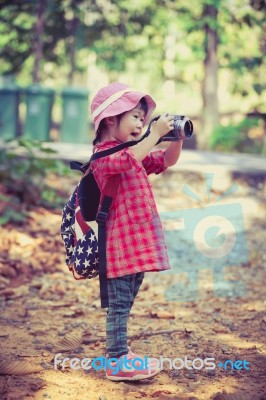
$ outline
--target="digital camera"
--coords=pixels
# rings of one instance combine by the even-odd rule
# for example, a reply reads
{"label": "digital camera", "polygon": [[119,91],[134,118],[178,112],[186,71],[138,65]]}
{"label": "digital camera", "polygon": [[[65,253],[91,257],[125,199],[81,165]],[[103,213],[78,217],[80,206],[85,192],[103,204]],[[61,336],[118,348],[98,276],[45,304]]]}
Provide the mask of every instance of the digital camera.
{"label": "digital camera", "polygon": [[[191,120],[185,116],[183,115],[173,115],[174,119],[174,128],[161,138],[160,141],[177,141],[180,139],[185,140],[183,139],[188,139],[192,136],[193,132],[193,124]],[[155,117],[151,122],[158,120],[160,118],[160,114],[159,116]]]}

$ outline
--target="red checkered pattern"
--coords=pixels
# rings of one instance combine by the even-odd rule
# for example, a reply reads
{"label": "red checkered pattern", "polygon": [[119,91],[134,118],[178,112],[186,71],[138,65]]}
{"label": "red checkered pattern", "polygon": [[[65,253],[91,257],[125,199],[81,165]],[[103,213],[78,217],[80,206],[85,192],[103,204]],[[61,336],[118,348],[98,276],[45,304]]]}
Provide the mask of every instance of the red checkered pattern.
{"label": "red checkered pattern", "polygon": [[[170,269],[166,244],[150,183],[147,175],[153,173],[158,174],[166,170],[164,163],[164,150],[159,150],[149,153],[142,162],[136,160],[133,153],[129,147],[111,155],[92,162],[92,170],[101,191],[102,192],[109,177],[120,172],[121,179],[117,195],[110,210],[106,226],[107,230],[107,278],[114,278],[134,273],[150,271],[159,271]],[[95,145],[94,150],[101,151],[110,148],[119,144],[117,141],[109,141]]]}

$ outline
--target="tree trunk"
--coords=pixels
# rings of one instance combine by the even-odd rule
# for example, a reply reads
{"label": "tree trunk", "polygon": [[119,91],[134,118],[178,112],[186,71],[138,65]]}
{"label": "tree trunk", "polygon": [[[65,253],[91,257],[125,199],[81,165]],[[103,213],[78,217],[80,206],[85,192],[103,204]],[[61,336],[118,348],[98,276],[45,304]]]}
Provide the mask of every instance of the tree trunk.
{"label": "tree trunk", "polygon": [[71,36],[70,36],[68,49],[69,49],[70,69],[68,76],[68,84],[71,85],[73,84],[74,75],[76,67],[75,53],[76,31],[78,24],[78,19],[74,17],[73,18],[71,22]]}
{"label": "tree trunk", "polygon": [[35,58],[33,72],[33,81],[34,83],[38,83],[40,79],[39,74],[40,64],[42,57],[42,37],[44,21],[44,15],[46,7],[46,0],[39,0],[38,4],[37,17],[37,18],[34,30],[34,42],[33,46],[35,55]]}
{"label": "tree trunk", "polygon": [[217,28],[217,23],[218,9],[213,5],[204,5],[203,16],[206,20],[205,29],[205,48],[204,71],[204,77],[202,87],[203,110],[202,115],[202,127],[201,132],[198,136],[198,142],[201,148],[208,148],[210,137],[215,127],[219,122],[218,99],[218,69],[217,46],[218,39]]}
{"label": "tree trunk", "polygon": [[67,27],[69,32],[69,36],[67,40],[66,41],[66,51],[69,61],[70,65],[70,69],[68,75],[68,83],[70,86],[73,84],[75,69],[76,71],[76,37],[79,21],[77,17],[77,5],[76,0],[71,0],[70,4],[69,15],[71,15],[71,19],[67,20]]}

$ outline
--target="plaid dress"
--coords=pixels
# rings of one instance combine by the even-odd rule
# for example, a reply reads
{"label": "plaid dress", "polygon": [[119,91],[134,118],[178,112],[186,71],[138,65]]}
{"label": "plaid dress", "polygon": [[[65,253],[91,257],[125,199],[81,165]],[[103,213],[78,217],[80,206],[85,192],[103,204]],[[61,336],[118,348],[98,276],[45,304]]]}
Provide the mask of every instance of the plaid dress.
{"label": "plaid dress", "polygon": [[[155,271],[160,271],[170,269],[166,244],[160,220],[152,191],[152,187],[150,183],[147,175],[154,173],[158,174],[166,170],[164,163],[164,150],[159,150],[151,152],[141,161],[137,161],[133,153],[129,147],[109,156],[96,160],[91,163],[91,167],[99,187],[102,192],[109,177],[120,172],[120,183],[116,197],[111,207],[107,221],[106,227],[107,237],[107,278],[115,278],[140,272]],[[95,146],[93,150],[98,151],[106,150],[115,146],[120,143],[116,141],[106,141]]]}

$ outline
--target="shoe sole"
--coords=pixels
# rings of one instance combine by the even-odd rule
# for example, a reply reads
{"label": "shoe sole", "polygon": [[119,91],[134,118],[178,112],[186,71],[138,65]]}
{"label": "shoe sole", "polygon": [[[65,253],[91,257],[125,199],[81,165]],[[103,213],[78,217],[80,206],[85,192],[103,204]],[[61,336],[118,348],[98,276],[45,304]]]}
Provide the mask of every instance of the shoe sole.
{"label": "shoe sole", "polygon": [[160,368],[159,370],[157,370],[153,373],[147,376],[148,375],[143,375],[139,374],[135,376],[131,377],[122,377],[114,375],[109,376],[109,375],[106,374],[106,378],[112,381],[136,381],[141,380],[148,379],[152,378],[157,375],[161,372]]}

